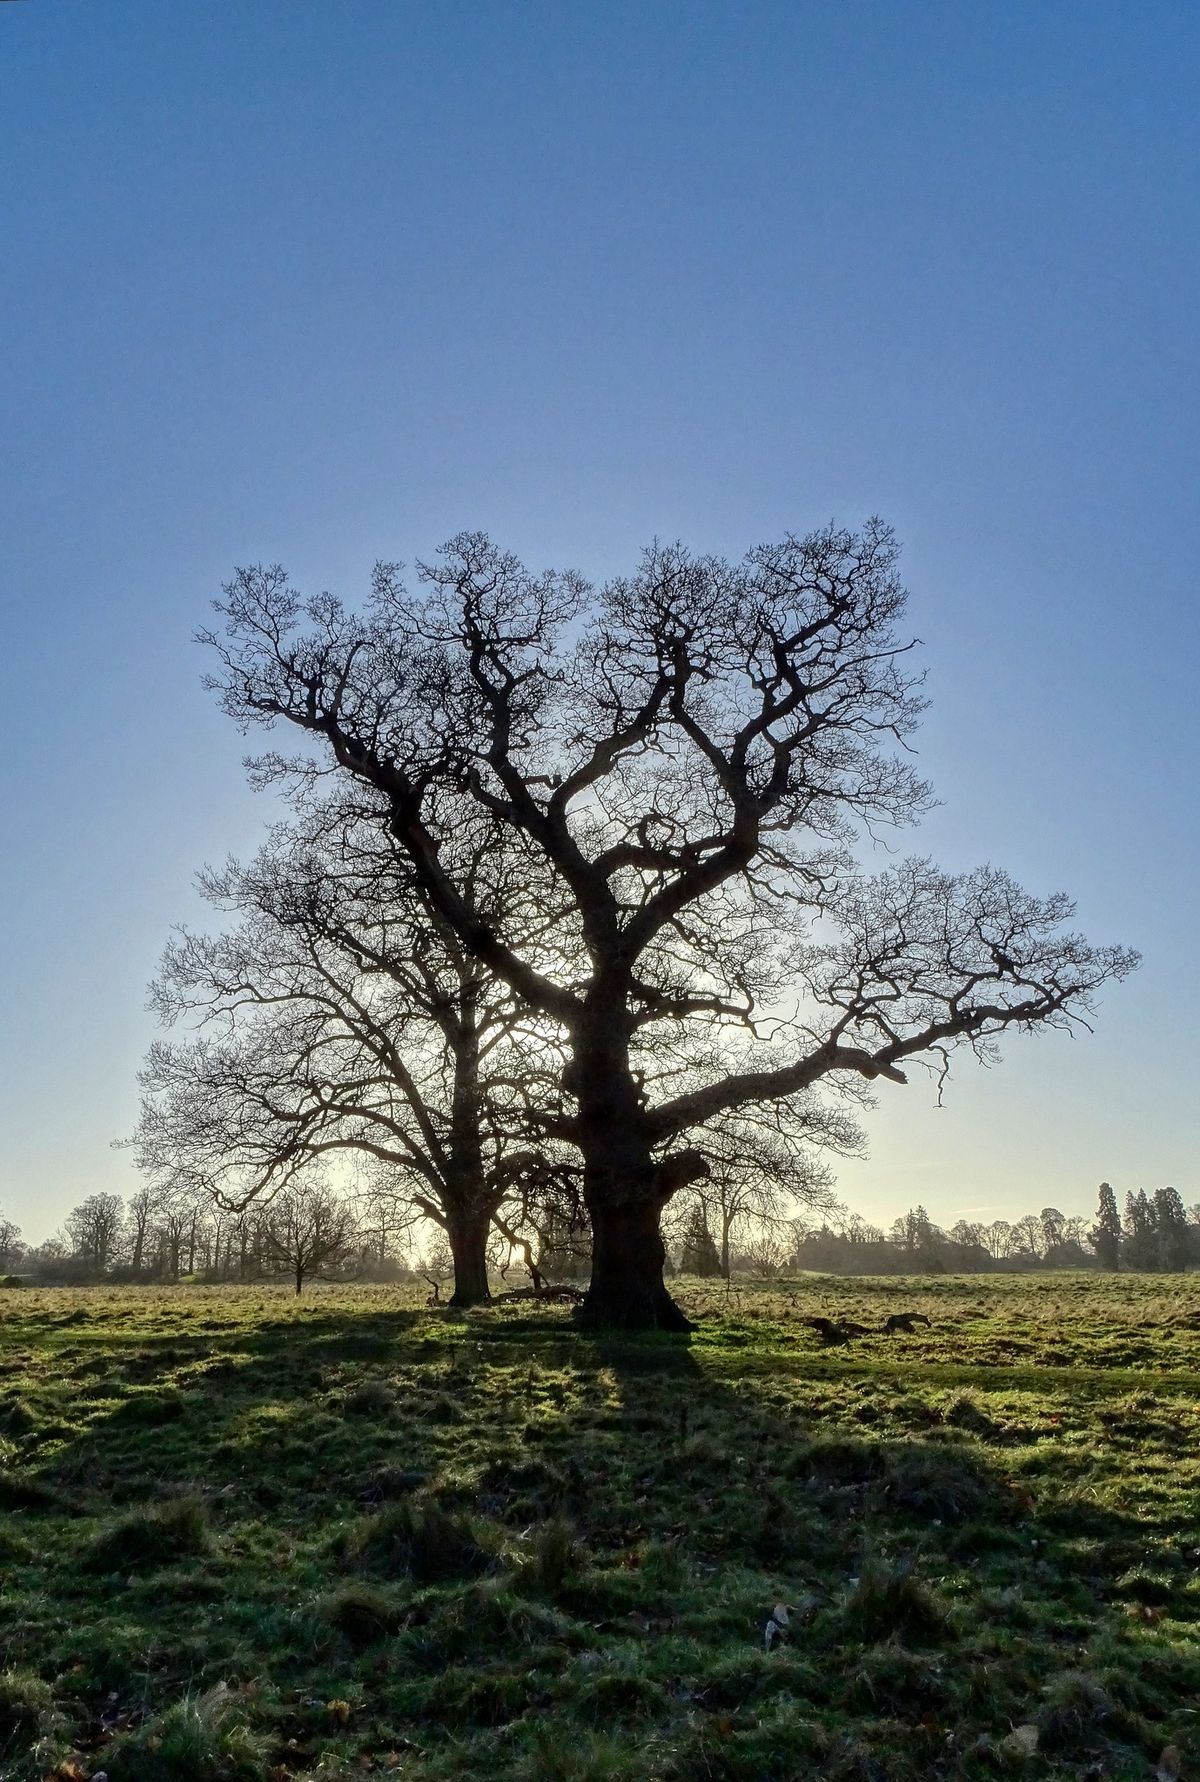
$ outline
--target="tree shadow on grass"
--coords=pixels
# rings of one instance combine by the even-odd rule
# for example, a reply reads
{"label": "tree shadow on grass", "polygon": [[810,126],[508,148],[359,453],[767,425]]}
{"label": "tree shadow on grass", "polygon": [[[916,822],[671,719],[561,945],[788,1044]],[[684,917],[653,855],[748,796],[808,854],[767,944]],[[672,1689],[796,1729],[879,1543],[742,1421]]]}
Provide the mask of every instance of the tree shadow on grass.
{"label": "tree shadow on grass", "polygon": [[[797,1366],[737,1375],[727,1350],[683,1337],[582,1334],[559,1315],[483,1312],[466,1316],[325,1307],[200,1336],[133,1339],[108,1377],[78,1355],[66,1387],[87,1423],[63,1437],[48,1413],[17,1439],[21,1476],[60,1496],[13,1515],[19,1608],[8,1651],[61,1679],[98,1715],[109,1692],[141,1714],[191,1689],[257,1680],[253,1711],[296,1758],[314,1757],[329,1728],[325,1699],[355,1703],[340,1739],[348,1756],[407,1739],[413,1775],[644,1776],[969,1776],[1008,1763],[1001,1745],[1014,1726],[1037,1725],[1043,1775],[1149,1774],[1148,1758],[1183,1732],[1182,1706],[1196,1689],[1190,1507],[1179,1499],[1123,1504],[1087,1485],[1054,1435],[1035,1442],[978,1402],[926,1385],[894,1389],[902,1358],[880,1379],[820,1355],[818,1379]],[[123,1523],[145,1511],[159,1546],[139,1553]],[[777,1602],[788,1605],[788,1626],[768,1651],[763,1632]],[[201,1513],[164,1514],[182,1500]]]}

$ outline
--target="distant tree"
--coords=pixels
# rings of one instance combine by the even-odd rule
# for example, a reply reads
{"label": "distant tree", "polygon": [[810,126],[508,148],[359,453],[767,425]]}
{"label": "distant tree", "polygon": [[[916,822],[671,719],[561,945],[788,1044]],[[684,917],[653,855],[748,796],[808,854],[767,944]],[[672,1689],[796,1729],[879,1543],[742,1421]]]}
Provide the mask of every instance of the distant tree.
{"label": "distant tree", "polygon": [[126,1218],[126,1245],[128,1265],[134,1276],[140,1276],[146,1269],[151,1245],[153,1225],[159,1198],[157,1190],[149,1184],[143,1184],[128,1198]]}
{"label": "distant tree", "polygon": [[1157,1264],[1159,1268],[1172,1272],[1183,1271],[1188,1267],[1192,1253],[1192,1239],[1182,1198],[1174,1187],[1168,1186],[1154,1191],[1153,1202]]}
{"label": "distant tree", "polygon": [[996,1261],[1005,1261],[1012,1255],[1014,1246],[1014,1232],[1012,1224],[1008,1220],[998,1219],[981,1227],[980,1238],[989,1255]]}
{"label": "distant tree", "polygon": [[683,1228],[679,1267],[681,1273],[706,1278],[721,1275],[721,1258],[714,1239],[708,1226],[703,1204],[695,1202]]}
{"label": "distant tree", "polygon": [[941,1272],[945,1266],[944,1247],[945,1235],[930,1219],[924,1207],[917,1206],[895,1221],[889,1234],[891,1242],[903,1251],[907,1269],[922,1272]]}
{"label": "distant tree", "polygon": [[10,1219],[0,1214],[0,1272],[11,1272],[26,1254],[26,1247],[22,1241],[20,1228]]}
{"label": "distant tree", "polygon": [[[328,594],[302,600],[278,568],[240,570],[217,605],[222,628],[206,635],[224,708],[240,725],[290,726],[312,751],[301,766],[279,753],[259,759],[257,780],[284,785],[303,809],[339,774],[466,954],[486,968],[566,1045],[562,1105],[528,1110],[545,1137],[578,1148],[595,1247],[585,1315],[590,1323],[677,1328],[687,1324],[663,1283],[662,1212],[673,1195],[703,1178],[707,1161],[693,1134],[726,1114],[845,1084],[864,1093],[922,1064],[943,1078],[954,1048],[993,1057],[1000,1036],[1085,1020],[1099,987],[1133,969],[1137,957],[1064,930],[1073,908],[1066,897],[1033,898],[996,868],[954,877],[917,858],[868,877],[855,848],[864,831],[916,821],[931,803],[906,747],[924,704],[901,620],[906,600],[893,533],[874,519],[857,534],[834,528],[756,548],[735,564],[656,544],[633,572],[596,592],[577,573],[532,573],[481,534],[461,533],[409,589],[396,566],[378,566],[370,606],[360,616]],[[475,819],[495,824],[547,898],[539,923],[482,909],[454,851],[455,836]],[[653,1064],[677,1034],[744,1034],[745,1047],[721,1047],[714,1074],[677,1092]],[[763,970],[765,930],[776,935],[771,971]],[[772,1025],[772,1045],[754,1044],[762,1021]]]}
{"label": "distant tree", "polygon": [[566,1202],[549,1206],[538,1220],[535,1279],[553,1282],[567,1282],[586,1278],[591,1268],[591,1233],[582,1201],[573,1206]]}
{"label": "distant tree", "polygon": [[47,1238],[39,1245],[28,1250],[25,1260],[27,1267],[41,1279],[62,1278],[69,1270],[68,1256],[70,1251],[64,1235],[56,1234]]}
{"label": "distant tree", "polygon": [[348,1202],[335,1198],[324,1186],[293,1181],[276,1195],[265,1210],[263,1222],[264,1256],[286,1268],[294,1282],[295,1294],[300,1295],[304,1281],[324,1267],[344,1262],[353,1253],[358,1234],[354,1211]]}
{"label": "distant tree", "polygon": [[787,1249],[778,1236],[768,1228],[760,1228],[741,1249],[741,1259],[753,1274],[769,1279],[778,1274],[787,1262]]}
{"label": "distant tree", "polygon": [[1127,1193],[1124,1223],[1124,1258],[1128,1267],[1136,1271],[1153,1269],[1156,1260],[1155,1227],[1155,1211],[1144,1190]]}
{"label": "distant tree", "polygon": [[878,1246],[886,1240],[882,1229],[870,1223],[857,1214],[852,1213],[844,1215],[840,1227],[840,1234],[849,1246]]}
{"label": "distant tree", "polygon": [[418,1266],[418,1272],[431,1286],[433,1304],[440,1301],[442,1288],[455,1278],[454,1254],[444,1233],[439,1232],[428,1244]]}
{"label": "distant tree", "polygon": [[89,1274],[101,1278],[116,1258],[124,1215],[121,1197],[114,1193],[97,1193],[90,1196],[72,1210],[65,1223],[65,1231],[73,1256],[81,1262]]}
{"label": "distant tree", "polygon": [[1038,1217],[1041,1226],[1042,1246],[1042,1253],[1047,1259],[1051,1259],[1054,1253],[1062,1244],[1067,1222],[1064,1214],[1055,1207],[1046,1207],[1041,1210]]}
{"label": "distant tree", "polygon": [[980,1222],[963,1219],[956,1222],[948,1234],[951,1241],[956,1247],[952,1257],[952,1267],[957,1271],[973,1273],[988,1267],[991,1257],[983,1241],[983,1227]]}
{"label": "distant tree", "polygon": [[1090,1238],[1100,1268],[1108,1272],[1115,1272],[1120,1269],[1122,1237],[1122,1226],[1113,1190],[1109,1182],[1101,1182],[1100,1187],[1096,1220],[1091,1229]]}
{"label": "distant tree", "polygon": [[1011,1253],[1017,1255],[1024,1255],[1035,1261],[1040,1260],[1045,1252],[1044,1232],[1041,1218],[1031,1213],[1023,1216],[1015,1222],[1012,1228],[1013,1236],[1013,1249]]}
{"label": "distant tree", "polygon": [[703,1205],[706,1223],[718,1248],[721,1275],[729,1279],[734,1246],[744,1254],[785,1243],[798,1207],[831,1215],[838,1210],[831,1173],[820,1153],[832,1151],[845,1155],[861,1152],[862,1132],[843,1109],[799,1101],[743,1110],[692,1134],[693,1142],[705,1158],[706,1174],[688,1193]]}
{"label": "distant tree", "polygon": [[410,1235],[421,1216],[404,1184],[396,1180],[394,1170],[385,1166],[369,1168],[356,1196],[360,1236],[364,1247],[364,1260],[377,1270],[394,1272],[404,1261],[408,1253]]}

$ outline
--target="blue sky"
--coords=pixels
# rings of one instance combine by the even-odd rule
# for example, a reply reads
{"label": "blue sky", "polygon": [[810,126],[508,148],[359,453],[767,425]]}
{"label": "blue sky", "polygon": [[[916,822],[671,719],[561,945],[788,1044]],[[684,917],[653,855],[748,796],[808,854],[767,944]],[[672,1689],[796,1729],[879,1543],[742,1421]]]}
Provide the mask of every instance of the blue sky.
{"label": "blue sky", "polygon": [[872,1124],[872,1159],[841,1174],[851,1203],[882,1219],[920,1198],[936,1218],[1091,1206],[1098,1180],[1199,1193],[1195,1092],[1198,674],[1198,11],[1168,4],[628,4],[258,0],[220,7],[166,0],[26,0],[0,7],[0,579],[8,718],[0,764],[4,857],[0,960],[0,1206],[39,1238],[87,1191],[135,1186],[129,1157],[108,1147],[135,1118],[134,1071],[152,1031],[143,993],[170,923],[197,913],[190,876],[204,859],[251,846],[270,810],[241,787],[241,741],[206,701],[191,635],[233,564],[282,559],[302,585],[362,591],[374,558],[424,555],[461,526],[481,526],[528,558],[606,575],[656,533],[729,554],[784,531],[881,512],[900,530],[933,701],[921,753],[943,801],[919,843],[954,868],[995,860],[1039,890],[1073,890],[1087,931],[1142,947],[1144,970],[1106,998],[1095,1038],[1014,1041],[1000,1071],[961,1070],[940,1111],[924,1083],[887,1094]]}

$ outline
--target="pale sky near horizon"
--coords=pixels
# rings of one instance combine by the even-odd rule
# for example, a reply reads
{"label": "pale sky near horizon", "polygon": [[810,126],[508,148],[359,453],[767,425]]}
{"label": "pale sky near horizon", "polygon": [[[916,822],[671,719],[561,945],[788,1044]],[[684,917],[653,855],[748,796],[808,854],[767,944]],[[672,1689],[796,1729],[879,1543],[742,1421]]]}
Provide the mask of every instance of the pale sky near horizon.
{"label": "pale sky near horizon", "polygon": [[0,946],[0,1207],[38,1241],[89,1191],[137,1185],[129,1155],[109,1148],[136,1117],[135,1069],[154,1031],[144,991],[171,923],[199,914],[190,881],[203,861],[252,848],[271,810],[242,787],[242,741],[200,688],[201,653],[188,641],[234,564],[283,560],[301,586],[362,595],[374,559],[426,556],[461,526],[482,527],[534,564],[570,564],[601,580],[657,534],[730,555],[791,530],[880,513],[898,527],[933,703],[919,746],[943,803],[911,843],[955,869],[993,860],[1038,891],[1071,890],[1087,933],[1141,947],[1143,970],[1104,997],[1095,1036],[1013,1039],[998,1071],[961,1064],[940,1108],[923,1078],[881,1094],[868,1160],[841,1167],[843,1197],[883,1224],[918,1200],[937,1221],[1091,1209],[1099,1180],[1200,1196],[1196,1110],[1198,517],[1199,11],[1172,4],[708,3],[254,0],[219,9],[184,0],[27,0],[0,8],[0,592],[9,719],[0,764],[4,860]]}

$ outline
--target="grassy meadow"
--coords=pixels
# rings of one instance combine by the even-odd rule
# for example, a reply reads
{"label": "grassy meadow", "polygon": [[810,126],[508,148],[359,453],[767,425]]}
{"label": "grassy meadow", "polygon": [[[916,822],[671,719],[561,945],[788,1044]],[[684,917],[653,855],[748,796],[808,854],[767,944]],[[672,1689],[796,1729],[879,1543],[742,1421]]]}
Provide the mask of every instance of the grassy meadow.
{"label": "grassy meadow", "polygon": [[[1060,1276],[845,1282],[814,1278],[739,1289],[676,1283],[699,1328],[695,1336],[585,1337],[562,1308],[426,1309],[412,1289],[315,1287],[297,1301],[279,1288],[17,1289],[0,1294],[0,1777],[78,1782],[103,1770],[111,1782],[290,1782],[312,1777],[594,1779],[1046,1777],[1175,1778],[1200,1759],[1200,1278]],[[931,1329],[826,1348],[799,1320],[816,1313],[871,1323],[908,1308],[928,1314]],[[788,1627],[767,1649],[763,1630],[776,1604],[788,1605]]]}

